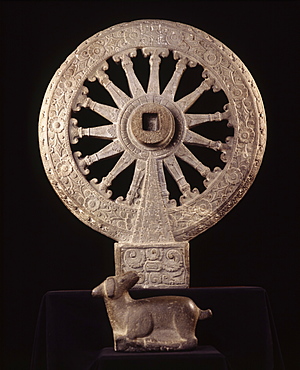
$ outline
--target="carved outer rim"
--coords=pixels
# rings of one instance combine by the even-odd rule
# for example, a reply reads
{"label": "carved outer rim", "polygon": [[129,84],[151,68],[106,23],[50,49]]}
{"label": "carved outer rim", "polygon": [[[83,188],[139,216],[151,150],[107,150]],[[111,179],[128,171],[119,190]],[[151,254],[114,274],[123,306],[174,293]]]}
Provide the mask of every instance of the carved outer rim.
{"label": "carved outer rim", "polygon": [[[230,211],[246,193],[256,176],[262,161],[266,142],[266,122],[263,104],[259,91],[250,73],[238,57],[228,48],[219,41],[202,31],[188,25],[162,20],[139,20],[114,26],[96,34],[85,41],[71,54],[56,72],[47,89],[42,105],[39,123],[39,132],[40,150],[45,170],[50,182],[60,198],[71,212],[83,222],[92,228],[118,241],[125,242],[129,240],[137,209],[123,204],[117,204],[113,201],[104,197],[92,187],[79,170],[74,160],[69,142],[68,126],[72,102],[75,98],[79,88],[90,73],[101,60],[106,60],[117,52],[135,47],[139,48],[147,46],[164,47],[182,52],[196,60],[216,77],[231,105],[235,109],[233,155],[219,175],[213,180],[208,188],[196,198],[183,205],[169,210],[169,216],[172,221],[174,236],[177,241],[190,240],[216,223]],[[255,132],[251,142],[242,142],[239,134],[241,129],[249,127],[250,119],[254,124],[250,128]],[[100,43],[100,53],[107,48],[99,60],[96,55],[90,55],[85,59],[80,60],[80,55],[87,55],[91,46],[96,42]],[[239,101],[228,89],[241,88],[249,95]],[[222,68],[223,62],[227,66],[228,78],[233,82],[230,86],[225,84],[226,76],[218,75],[218,68]],[[247,154],[251,157],[242,173],[238,172],[241,158]],[[148,31],[142,34],[144,38],[132,39],[133,35],[138,35],[144,27]],[[217,58],[211,62],[206,60],[210,52]],[[238,180],[230,179],[231,173],[242,176]],[[60,92],[62,83],[65,83],[62,95]],[[53,116],[56,120],[56,127],[51,120]],[[181,227],[175,222],[181,219]],[[236,156],[237,151],[242,152],[241,156]],[[224,195],[225,188],[225,200],[218,199]],[[130,36],[130,31],[137,32]]]}

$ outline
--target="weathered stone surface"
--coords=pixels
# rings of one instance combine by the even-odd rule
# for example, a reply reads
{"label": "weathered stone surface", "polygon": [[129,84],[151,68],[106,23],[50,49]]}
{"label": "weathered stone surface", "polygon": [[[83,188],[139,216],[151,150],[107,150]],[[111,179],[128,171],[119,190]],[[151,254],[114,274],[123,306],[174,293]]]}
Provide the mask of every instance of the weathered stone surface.
{"label": "weathered stone surface", "polygon": [[[188,25],[162,20],[140,20],[114,26],[98,33],[81,44],[67,59],[55,74],[47,90],[41,110],[39,126],[40,149],[46,172],[53,187],[69,210],[90,227],[110,237],[122,245],[131,245],[135,252],[121,254],[116,259],[116,272],[125,272],[134,259],[133,255],[142,255],[148,249],[158,251],[164,249],[160,263],[156,263],[156,278],[149,279],[149,266],[155,267],[150,258],[137,268],[140,278],[137,287],[177,287],[188,286],[188,257],[182,255],[183,279],[174,278],[174,272],[166,273],[169,267],[168,248],[187,242],[219,221],[241,200],[254,180],[262,160],[266,139],[266,122],[262,100],[255,82],[245,66],[233,52],[220,42],[204,32]],[[201,113],[191,113],[187,110],[205,93],[223,91],[228,101],[222,112]],[[203,66],[202,78],[198,87],[176,101],[176,94],[181,78],[186,70],[198,66]],[[223,140],[213,140],[193,131],[196,126],[209,122],[218,128],[218,123],[225,120],[234,133]],[[132,164],[136,165],[129,191],[115,200],[110,188],[115,178]],[[218,152],[225,168],[211,168],[192,153],[190,146],[200,146],[205,150]],[[86,177],[93,169],[92,164],[119,154],[120,158],[110,171],[101,178]],[[92,99],[86,85],[87,81],[100,84],[113,100],[116,106],[106,105]],[[135,73],[134,66],[138,52],[149,60],[149,74],[148,87],[144,88]],[[107,123],[94,128],[74,117],[75,112],[88,109],[107,119]],[[177,158],[185,162],[199,173],[199,182],[204,182],[205,190],[192,189],[183,172]],[[159,77],[160,66],[168,55],[172,55],[177,63],[165,88],[161,89]],[[118,62],[126,75],[130,94],[125,93],[109,73],[109,63]],[[82,155],[76,146],[91,137],[109,141],[94,153]],[[177,184],[181,194],[178,204],[169,194],[164,170],[169,172]],[[176,266],[178,259],[174,252],[171,258]]]}
{"label": "weathered stone surface", "polygon": [[129,119],[129,129],[134,137],[142,144],[146,146],[163,148],[167,146],[173,138],[175,130],[175,121],[171,112],[165,107],[159,104],[149,103],[136,108],[132,113]]}
{"label": "weathered stone surface", "polygon": [[115,257],[116,275],[122,274],[125,271],[134,271],[138,274],[139,278],[138,284],[133,287],[133,289],[157,288],[158,286],[161,288],[188,288],[190,276],[189,257],[189,243],[185,242],[175,242],[171,243],[162,243],[148,244],[115,243]]}
{"label": "weathered stone surface", "polygon": [[195,348],[198,342],[195,336],[195,329],[198,321],[212,316],[211,310],[200,310],[190,298],[178,296],[162,296],[135,300],[130,297],[128,290],[137,283],[139,276],[134,272],[128,272],[121,275],[109,277],[92,291],[93,296],[99,296],[104,298],[105,303],[110,322],[113,330],[114,342],[114,347],[116,351],[138,352],[145,351],[164,351],[187,350]]}

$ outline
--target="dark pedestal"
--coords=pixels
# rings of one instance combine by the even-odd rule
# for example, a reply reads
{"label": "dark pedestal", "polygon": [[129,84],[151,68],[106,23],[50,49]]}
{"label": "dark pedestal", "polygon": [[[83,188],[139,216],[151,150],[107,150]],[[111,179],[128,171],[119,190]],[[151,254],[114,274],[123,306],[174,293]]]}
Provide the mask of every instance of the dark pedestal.
{"label": "dark pedestal", "polygon": [[201,369],[208,370],[228,370],[226,359],[224,355],[211,346],[199,346],[198,348],[192,351],[175,352],[147,353],[127,353],[115,352],[112,347],[102,349],[96,361],[91,370],[122,370],[126,369],[135,370],[165,370],[169,369],[176,370],[197,370]]}
{"label": "dark pedestal", "polygon": [[[114,353],[111,348],[113,344],[112,333],[103,300],[91,297],[91,291],[64,291],[48,292],[43,298],[38,319],[32,358],[32,370],[90,370],[117,369],[117,363],[128,363],[122,369],[131,369],[137,362],[140,370],[146,370],[148,365],[153,361],[157,363],[169,363],[177,364],[181,361],[185,362],[184,370],[192,369],[199,359],[199,369],[209,369],[210,364],[200,367],[200,361],[222,361],[213,370],[226,369],[226,364],[230,370],[280,370],[284,369],[268,299],[265,290],[255,287],[227,287],[225,288],[199,288],[164,290],[147,290],[130,292],[133,298],[138,298],[159,295],[179,295],[191,297],[201,309],[211,308],[214,316],[210,319],[198,322],[196,335],[199,340],[199,347],[196,351],[169,353],[143,353],[139,354],[121,353]],[[163,368],[177,369],[172,364]],[[187,365],[187,361],[192,361],[193,365]],[[205,360],[205,351],[208,356]]]}

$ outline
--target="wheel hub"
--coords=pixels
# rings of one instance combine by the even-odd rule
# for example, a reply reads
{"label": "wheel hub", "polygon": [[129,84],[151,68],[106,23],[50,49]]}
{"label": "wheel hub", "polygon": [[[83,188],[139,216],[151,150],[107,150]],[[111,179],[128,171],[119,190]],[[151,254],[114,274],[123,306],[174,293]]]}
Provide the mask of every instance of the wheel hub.
{"label": "wheel hub", "polygon": [[[47,90],[41,110],[39,129],[40,148],[44,166],[50,182],[65,205],[85,224],[117,241],[115,248],[116,271],[120,273],[134,269],[141,277],[136,287],[151,288],[187,287],[189,283],[188,241],[200,234],[221,220],[243,197],[254,180],[262,161],[266,140],[266,122],[262,100],[256,84],[247,69],[235,54],[220,42],[204,32],[188,25],[162,20],[140,20],[117,25],[94,35],[79,46],[67,59],[55,74]],[[190,109],[205,92],[215,93],[221,90],[224,94],[226,102],[221,111],[191,113]],[[116,198],[110,188],[117,177],[131,165],[135,167],[129,190]],[[149,60],[149,72],[148,87],[144,88],[135,73],[135,59],[139,54]],[[126,76],[129,94],[122,90],[107,71],[112,61],[118,63]],[[179,85],[186,69],[198,67],[191,91],[177,94]],[[170,54],[176,62],[164,89],[160,85],[162,71],[159,67]],[[81,110],[88,109],[101,116],[98,126],[89,127],[89,122],[76,114]],[[93,164],[120,155],[107,174],[107,167],[95,174]],[[90,137],[99,139],[97,149],[88,149],[82,155],[80,146],[83,136],[86,143]],[[193,170],[193,181],[203,183],[192,189],[178,158]],[[204,123],[213,126],[216,140],[193,129]],[[87,82],[101,85],[102,92],[93,101],[89,93]],[[181,195],[175,200],[170,196],[167,170]],[[211,150],[219,152],[218,165],[207,163],[204,152],[212,154]],[[228,137],[219,137],[220,127],[224,123],[231,129]],[[102,93],[109,94],[115,106],[103,104]],[[196,156],[190,146],[201,147],[201,155]],[[178,101],[176,95],[183,95]],[[210,94],[211,99],[215,99],[214,94]]]}
{"label": "wheel hub", "polygon": [[163,148],[168,145],[174,136],[175,128],[175,120],[171,112],[165,107],[159,104],[153,103],[146,103],[135,109],[132,113],[129,119],[129,126],[132,134],[137,140],[139,142],[147,147],[156,147]]}

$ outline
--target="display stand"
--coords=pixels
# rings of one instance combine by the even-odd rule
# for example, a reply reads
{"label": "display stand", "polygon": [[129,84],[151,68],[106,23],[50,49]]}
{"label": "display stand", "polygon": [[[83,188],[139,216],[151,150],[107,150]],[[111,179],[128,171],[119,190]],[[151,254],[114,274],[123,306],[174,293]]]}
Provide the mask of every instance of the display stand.
{"label": "display stand", "polygon": [[60,291],[48,292],[43,298],[38,319],[32,359],[32,370],[99,370],[118,369],[118,364],[129,369],[161,369],[187,369],[199,368],[219,370],[227,369],[236,370],[284,370],[283,363],[267,295],[264,289],[256,287],[222,287],[218,288],[198,288],[165,290],[138,290],[130,292],[133,298],[148,297],[158,295],[179,295],[188,296],[193,299],[196,304],[204,308],[211,308],[214,315],[212,319],[198,322],[196,334],[199,340],[199,346],[196,350],[187,352],[147,353],[128,353],[114,352],[112,348],[113,342],[112,333],[103,300],[93,298],[90,291]]}
{"label": "display stand", "polygon": [[159,352],[153,353],[149,352],[139,353],[129,353],[115,352],[112,347],[102,349],[95,363],[90,370],[114,370],[123,369],[138,370],[169,369],[176,370],[185,369],[194,370],[198,369],[213,370],[229,370],[225,356],[211,346],[200,346],[196,349],[191,351],[173,352]]}

